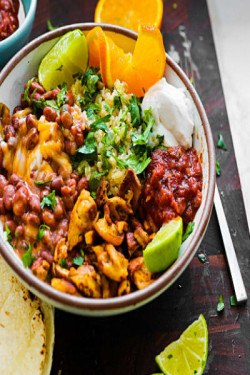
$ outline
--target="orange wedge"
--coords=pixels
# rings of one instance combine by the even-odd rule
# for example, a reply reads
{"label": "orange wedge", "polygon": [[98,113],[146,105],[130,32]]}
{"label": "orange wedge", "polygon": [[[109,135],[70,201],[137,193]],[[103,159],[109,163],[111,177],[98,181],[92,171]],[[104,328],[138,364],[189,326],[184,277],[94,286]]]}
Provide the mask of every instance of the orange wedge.
{"label": "orange wedge", "polygon": [[133,55],[126,53],[114,43],[112,39],[106,36],[105,32],[98,26],[93,29],[88,33],[87,38],[89,46],[89,65],[100,67],[102,78],[107,87],[113,86],[115,81],[118,79],[127,83],[129,93],[133,93],[138,97],[143,96],[146,91],[163,76],[166,62],[165,53],[162,36],[158,28],[147,25],[140,25],[138,39],[136,43]]}
{"label": "orange wedge", "polygon": [[140,23],[148,23],[153,25],[159,28],[161,27],[163,12],[163,0],[99,0],[95,12],[95,22],[99,22],[108,23],[119,25],[133,30],[138,32],[138,28]]}

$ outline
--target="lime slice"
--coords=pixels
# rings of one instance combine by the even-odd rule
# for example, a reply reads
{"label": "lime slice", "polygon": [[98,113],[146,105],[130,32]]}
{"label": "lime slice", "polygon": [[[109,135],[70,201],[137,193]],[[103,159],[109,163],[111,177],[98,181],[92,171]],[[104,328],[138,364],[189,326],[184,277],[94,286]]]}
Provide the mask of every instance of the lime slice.
{"label": "lime slice", "polygon": [[88,44],[84,34],[78,29],[76,29],[62,36],[58,41],[46,55],[43,59],[39,67],[38,74],[38,78],[40,82],[47,91],[53,89],[64,82],[67,82],[68,87],[72,85],[74,81],[73,76],[76,73],[85,71],[88,65]]}
{"label": "lime slice", "polygon": [[208,351],[208,334],[207,325],[204,316],[200,315],[199,319],[192,323],[183,333],[178,340],[169,345],[156,357],[156,361],[162,371],[168,375],[178,374],[183,375],[201,375],[203,372],[206,364]]}
{"label": "lime slice", "polygon": [[144,261],[148,270],[152,273],[159,272],[165,270],[177,259],[179,250],[182,242],[183,223],[181,217],[176,217],[176,218],[163,225],[154,238],[148,245],[143,252]]}

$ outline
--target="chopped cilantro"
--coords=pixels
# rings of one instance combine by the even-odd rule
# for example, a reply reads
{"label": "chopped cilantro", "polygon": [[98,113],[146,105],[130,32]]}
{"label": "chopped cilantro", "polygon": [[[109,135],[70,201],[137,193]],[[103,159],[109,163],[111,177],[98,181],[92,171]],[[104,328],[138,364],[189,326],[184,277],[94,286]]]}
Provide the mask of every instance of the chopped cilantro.
{"label": "chopped cilantro", "polygon": [[106,101],[105,102],[104,106],[106,111],[111,115],[112,113],[112,109],[108,104]]}
{"label": "chopped cilantro", "polygon": [[7,237],[7,241],[11,244],[12,238],[11,231],[6,222],[5,225],[5,229]]}
{"label": "chopped cilantro", "polygon": [[44,233],[45,229],[51,230],[50,229],[50,227],[44,224],[41,224],[39,227],[38,232],[36,237],[36,241],[42,240],[44,236]]}
{"label": "chopped cilantro", "polygon": [[221,175],[221,171],[220,164],[218,160],[216,160],[216,175],[219,176]]}
{"label": "chopped cilantro", "polygon": [[207,262],[206,261],[206,255],[204,254],[198,254],[198,259],[203,263]]}
{"label": "chopped cilantro", "polygon": [[218,147],[224,150],[227,150],[227,148],[224,142],[224,141],[223,137],[221,133],[219,133],[218,136],[219,138],[217,143],[217,147]]}
{"label": "chopped cilantro", "polygon": [[60,259],[59,265],[63,268],[68,269],[68,265],[67,264],[66,258],[61,258],[63,259]]}
{"label": "chopped cilantro", "polygon": [[73,258],[72,263],[73,264],[79,266],[81,266],[83,264],[84,260],[84,256],[81,256]]}
{"label": "chopped cilantro", "polygon": [[35,181],[34,179],[34,183],[37,185],[42,185],[52,182],[52,180],[48,180],[42,181],[43,180],[39,181]]}
{"label": "chopped cilantro", "polygon": [[137,127],[139,126],[141,122],[140,109],[138,104],[137,99],[135,95],[132,95],[131,99],[129,101],[129,110],[131,114],[132,125],[135,127]]}
{"label": "chopped cilantro", "polygon": [[85,140],[85,144],[76,151],[81,154],[82,159],[87,160],[97,160],[97,144],[95,139],[94,132],[89,132]]}
{"label": "chopped cilantro", "polygon": [[22,256],[22,261],[25,267],[30,267],[32,265],[36,258],[35,256],[32,256],[32,251],[30,243],[29,243],[28,247],[26,247],[27,250],[26,251]]}
{"label": "chopped cilantro", "polygon": [[57,202],[55,194],[55,190],[54,189],[51,193],[45,196],[44,197],[41,203],[41,208],[43,209],[45,206],[50,207],[51,207],[51,208],[53,212],[57,204]]}
{"label": "chopped cilantro", "polygon": [[224,304],[222,292],[219,297],[219,300],[217,306],[217,311],[219,312],[223,311],[225,306]]}
{"label": "chopped cilantro", "polygon": [[99,92],[100,91],[97,86],[97,81],[101,80],[101,76],[97,73],[99,69],[98,68],[90,67],[92,68],[88,68],[86,72],[82,74],[81,78],[81,82],[84,87],[84,92],[83,96],[79,101],[84,110],[89,103],[94,103],[96,96]]}
{"label": "chopped cilantro", "polygon": [[234,295],[230,297],[230,302],[231,306],[237,306],[237,301],[235,296]]}
{"label": "chopped cilantro", "polygon": [[62,71],[63,65],[61,65],[55,70],[58,71]]}
{"label": "chopped cilantro", "polygon": [[122,102],[120,96],[115,96],[113,100],[113,109],[116,110],[120,110],[122,107]]}
{"label": "chopped cilantro", "polygon": [[57,105],[59,108],[68,102],[67,96],[66,95],[68,90],[67,89],[67,85],[64,81],[61,88],[61,89],[58,94],[57,97]]}
{"label": "chopped cilantro", "polygon": [[186,230],[183,236],[182,241],[183,242],[188,238],[193,231],[195,223],[193,222],[189,222],[187,226]]}
{"label": "chopped cilantro", "polygon": [[51,31],[57,28],[58,27],[53,27],[50,20],[47,20],[47,26],[49,31]]}
{"label": "chopped cilantro", "polygon": [[190,78],[190,82],[194,85],[194,79],[192,75]]}
{"label": "chopped cilantro", "polygon": [[18,238],[19,234],[16,230],[15,233],[15,238]]}
{"label": "chopped cilantro", "polygon": [[23,95],[24,93],[23,100],[26,101],[29,105],[31,104],[31,100],[29,96],[30,95],[30,91],[29,93],[31,83],[35,81],[36,82],[38,82],[37,78],[34,77],[30,79],[27,83],[27,85],[25,89]]}
{"label": "chopped cilantro", "polygon": [[101,104],[99,103],[90,103],[87,108],[86,111],[88,119],[95,119],[95,117],[97,114],[97,113],[101,111]]}
{"label": "chopped cilantro", "polygon": [[106,116],[100,118],[90,124],[90,127],[92,131],[102,130],[102,131],[106,132],[110,131],[105,123],[110,121],[110,115],[106,115]]}
{"label": "chopped cilantro", "polygon": [[173,355],[171,354],[169,354],[167,358],[169,359],[173,358]]}

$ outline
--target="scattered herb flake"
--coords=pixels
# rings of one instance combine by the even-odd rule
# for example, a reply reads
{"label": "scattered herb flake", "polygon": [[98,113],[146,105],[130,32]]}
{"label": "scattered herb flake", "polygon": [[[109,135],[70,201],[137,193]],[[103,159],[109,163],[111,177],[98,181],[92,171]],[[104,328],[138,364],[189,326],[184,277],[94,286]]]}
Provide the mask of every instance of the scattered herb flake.
{"label": "scattered herb flake", "polygon": [[224,304],[223,297],[222,293],[221,292],[217,306],[217,311],[219,312],[223,311],[225,306]]}
{"label": "scattered herb flake", "polygon": [[234,295],[230,297],[230,302],[231,306],[237,306],[237,301],[235,296]]}
{"label": "scattered herb flake", "polygon": [[223,137],[221,133],[219,133],[218,136],[219,138],[217,143],[217,147],[218,147],[224,150],[227,150],[227,148],[224,142],[224,141]]}
{"label": "scattered herb flake", "polygon": [[174,355],[170,354],[166,357],[169,359],[173,358],[173,356]]}
{"label": "scattered herb flake", "polygon": [[97,160],[97,144],[95,139],[94,132],[89,132],[85,140],[85,141],[84,145],[77,150],[78,153],[82,154],[81,157],[82,159],[87,160]]}
{"label": "scattered herb flake", "polygon": [[47,20],[47,26],[49,31],[51,31],[57,28],[58,27],[53,27],[50,20]]}
{"label": "scattered herb flake", "polygon": [[66,258],[61,258],[63,259],[60,259],[59,265],[63,268],[68,269],[68,265],[67,264]]}
{"label": "scattered herb flake", "polygon": [[57,202],[55,194],[55,190],[54,189],[51,193],[45,196],[44,197],[41,203],[41,208],[43,209],[45,206],[50,207],[51,207],[51,208],[53,212],[57,204]]}
{"label": "scattered herb flake", "polygon": [[62,86],[57,96],[57,104],[58,108],[59,108],[68,102],[67,95],[66,97],[67,91],[67,85],[64,81],[62,85]]}
{"label": "scattered herb flake", "polygon": [[220,164],[218,160],[216,160],[216,175],[219,176],[221,175],[221,171]]}
{"label": "scattered herb flake", "polygon": [[49,183],[53,182],[51,181],[53,180],[48,180],[44,181],[40,180],[42,181],[35,181],[34,179],[34,183],[39,186],[39,185],[43,185]]}
{"label": "scattered herb flake", "polygon": [[134,93],[129,101],[129,110],[131,114],[132,125],[135,127],[137,127],[140,125],[141,121],[140,110],[137,100],[136,95],[135,97]]}
{"label": "scattered herb flake", "polygon": [[115,96],[113,100],[113,106],[114,110],[120,110],[122,107],[122,102],[120,96]]}
{"label": "scattered herb flake", "polygon": [[202,254],[198,254],[198,259],[203,263],[207,262],[206,261],[206,255],[201,253]]}
{"label": "scattered herb flake", "polygon": [[39,227],[38,232],[36,237],[36,241],[42,240],[44,236],[44,233],[45,229],[51,230],[50,229],[50,227],[44,224],[41,224]]}
{"label": "scattered herb flake", "polygon": [[190,78],[190,82],[191,82],[193,86],[194,84],[194,79],[192,75]]}
{"label": "scattered herb flake", "polygon": [[73,258],[72,263],[73,264],[77,266],[81,266],[82,265],[84,261],[84,257],[80,256],[78,257]]}
{"label": "scattered herb flake", "polygon": [[11,244],[12,238],[11,231],[6,222],[5,225],[5,229],[7,237],[7,241]]}
{"label": "scattered herb flake", "polygon": [[22,261],[25,267],[30,267],[32,265],[36,258],[35,256],[32,256],[32,251],[30,243],[29,243],[28,247],[26,251],[22,256]]}
{"label": "scattered herb flake", "polygon": [[187,226],[186,230],[183,236],[182,241],[183,242],[188,238],[193,231],[195,223],[193,222],[189,222]]}
{"label": "scattered herb flake", "polygon": [[58,71],[62,71],[63,65],[61,65],[55,70]]}

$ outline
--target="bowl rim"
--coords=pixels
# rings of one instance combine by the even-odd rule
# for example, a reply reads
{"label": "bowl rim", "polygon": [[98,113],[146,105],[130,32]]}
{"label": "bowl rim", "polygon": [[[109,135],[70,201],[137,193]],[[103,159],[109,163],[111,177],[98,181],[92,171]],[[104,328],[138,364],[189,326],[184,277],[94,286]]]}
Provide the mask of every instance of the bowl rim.
{"label": "bowl rim", "polygon": [[[8,46],[13,40],[14,42],[16,38],[18,38],[19,34],[21,34],[23,29],[27,26],[26,25],[30,23],[33,15],[35,14],[37,4],[37,0],[30,0],[30,6],[27,14],[25,17],[24,22],[19,26],[15,32],[6,38],[1,41],[0,42],[0,48]],[[24,2],[21,0],[22,4]],[[24,8],[24,3],[23,6]]]}
{"label": "bowl rim", "polygon": [[[187,247],[183,253],[170,268],[163,273],[156,281],[145,288],[124,296],[105,299],[93,299],[85,297],[79,297],[60,292],[44,282],[40,280],[20,264],[6,247],[6,241],[0,236],[0,251],[4,259],[12,269],[25,283],[31,287],[46,299],[59,306],[81,312],[87,311],[91,312],[105,312],[125,309],[133,306],[142,304],[158,295],[175,281],[178,276],[184,271],[192,259],[202,238],[209,221],[213,205],[213,201],[215,185],[215,151],[211,129],[204,108],[196,91],[186,75],[178,65],[174,62],[170,56],[166,53],[166,63],[171,67],[181,80],[189,92],[199,114],[204,130],[207,143],[209,168],[208,173],[208,186],[203,209],[199,225],[195,231]],[[117,32],[136,40],[138,35],[136,32],[114,25],[98,23],[77,23],[62,27],[39,36],[24,47],[9,61],[0,74],[0,86],[17,64],[29,53],[43,43],[61,36],[67,32],[78,28],[86,32],[96,26],[100,26],[106,31]]]}

